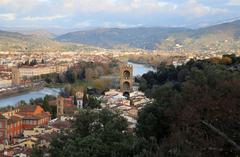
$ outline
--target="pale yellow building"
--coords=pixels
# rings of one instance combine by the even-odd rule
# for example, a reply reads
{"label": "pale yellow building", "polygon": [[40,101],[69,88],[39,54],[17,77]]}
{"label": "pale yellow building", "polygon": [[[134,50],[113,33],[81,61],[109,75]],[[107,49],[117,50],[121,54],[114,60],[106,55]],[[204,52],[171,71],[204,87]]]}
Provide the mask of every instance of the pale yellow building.
{"label": "pale yellow building", "polygon": [[21,84],[21,80],[23,80],[23,78],[30,78],[43,75],[55,73],[62,73],[67,71],[69,67],[67,66],[69,65],[37,65],[33,66],[23,66],[19,68],[16,67],[12,68],[12,83],[13,85],[17,85]]}

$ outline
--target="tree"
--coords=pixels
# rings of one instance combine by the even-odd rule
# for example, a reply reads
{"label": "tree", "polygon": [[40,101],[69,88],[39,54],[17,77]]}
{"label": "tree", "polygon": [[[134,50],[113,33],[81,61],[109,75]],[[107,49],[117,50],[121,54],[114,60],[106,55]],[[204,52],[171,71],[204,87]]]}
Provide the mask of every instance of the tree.
{"label": "tree", "polygon": [[74,105],[77,105],[77,98],[78,97],[74,96]]}
{"label": "tree", "polygon": [[72,70],[68,70],[66,73],[66,78],[69,83],[73,84],[75,82],[76,78],[76,77]]}
{"label": "tree", "polygon": [[30,157],[44,157],[44,150],[42,148],[38,147],[33,147]]}
{"label": "tree", "polygon": [[[240,152],[239,148],[240,138],[239,127],[238,122],[240,121],[239,112],[239,100],[240,94],[239,90],[240,86],[240,72],[236,70],[230,70],[229,66],[235,66],[231,63],[223,64],[213,63],[208,60],[196,61],[192,60],[185,65],[173,69],[168,67],[161,67],[161,70],[154,73],[150,73],[143,75],[143,76],[146,81],[143,85],[147,84],[150,89],[145,89],[145,92],[151,91],[154,102],[151,104],[146,106],[140,111],[136,130],[138,135],[150,139],[153,137],[157,139],[159,143],[159,149],[157,153],[160,156],[184,156],[188,157],[195,156],[199,156],[206,157],[210,156],[223,157],[239,156]],[[175,72],[178,76],[177,78],[173,77]]]}
{"label": "tree", "polygon": [[101,104],[100,106],[101,102],[98,100],[96,100],[98,99],[93,96],[89,96],[87,101],[87,105],[84,107],[88,108],[93,109],[101,108]]}
{"label": "tree", "polygon": [[169,121],[165,115],[162,109],[159,105],[155,104],[149,104],[143,109],[145,110],[140,111],[138,119],[137,127],[136,128],[136,132],[140,137],[144,137],[147,139],[155,139],[159,141],[163,138],[168,136],[170,133],[170,126]]}
{"label": "tree", "polygon": [[48,100],[49,102],[48,97],[45,96],[43,101],[42,108],[46,111],[51,113],[51,109],[48,102]]}
{"label": "tree", "polygon": [[156,145],[153,143],[149,143],[145,140],[141,138],[139,139],[131,133],[127,132],[128,124],[126,120],[118,114],[105,109],[101,110],[81,110],[77,116],[72,127],[73,131],[66,134],[60,134],[51,144],[49,151],[52,157],[63,157],[67,156],[78,157],[113,157],[122,156],[131,157],[136,156],[143,153],[151,148],[153,149]]}
{"label": "tree", "polygon": [[83,107],[86,108],[88,103],[88,98],[86,92],[86,90],[84,90],[83,95]]}
{"label": "tree", "polygon": [[37,61],[38,60],[34,59],[28,64],[31,66],[37,65]]}

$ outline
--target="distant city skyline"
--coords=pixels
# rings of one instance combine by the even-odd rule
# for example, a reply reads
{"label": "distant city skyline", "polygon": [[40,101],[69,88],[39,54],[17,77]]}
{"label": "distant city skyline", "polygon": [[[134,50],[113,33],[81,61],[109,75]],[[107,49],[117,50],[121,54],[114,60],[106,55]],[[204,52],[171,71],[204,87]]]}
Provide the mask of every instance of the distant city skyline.
{"label": "distant city skyline", "polygon": [[240,0],[101,0],[103,1],[97,0],[0,0],[0,27],[16,27],[39,28],[57,28],[61,29],[66,28],[84,28],[107,27],[121,27],[156,26],[183,27],[202,27],[219,23],[226,20],[237,19],[240,17]]}

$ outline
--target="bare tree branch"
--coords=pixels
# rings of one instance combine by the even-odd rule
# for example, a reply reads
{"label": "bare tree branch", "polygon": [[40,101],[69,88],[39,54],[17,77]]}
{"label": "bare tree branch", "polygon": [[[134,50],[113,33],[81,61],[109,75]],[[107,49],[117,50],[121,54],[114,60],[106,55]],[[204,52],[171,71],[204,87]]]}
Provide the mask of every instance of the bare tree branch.
{"label": "bare tree branch", "polygon": [[214,132],[216,133],[223,138],[230,144],[235,147],[236,151],[240,151],[240,146],[234,141],[230,138],[224,133],[219,130],[219,129],[208,123],[204,121],[201,122],[201,123],[208,127],[210,129]]}

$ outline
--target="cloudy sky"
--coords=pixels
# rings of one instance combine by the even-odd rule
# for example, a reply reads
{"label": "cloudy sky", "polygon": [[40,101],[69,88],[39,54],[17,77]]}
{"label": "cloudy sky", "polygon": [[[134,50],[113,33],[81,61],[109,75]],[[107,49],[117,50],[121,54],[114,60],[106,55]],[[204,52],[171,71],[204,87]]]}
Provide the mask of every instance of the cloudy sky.
{"label": "cloudy sky", "polygon": [[0,27],[39,27],[44,28],[48,27],[57,28],[76,28],[99,27],[124,27],[147,26],[183,26],[187,27],[204,26],[219,23],[223,21],[238,17],[240,17],[240,0],[0,0]]}

